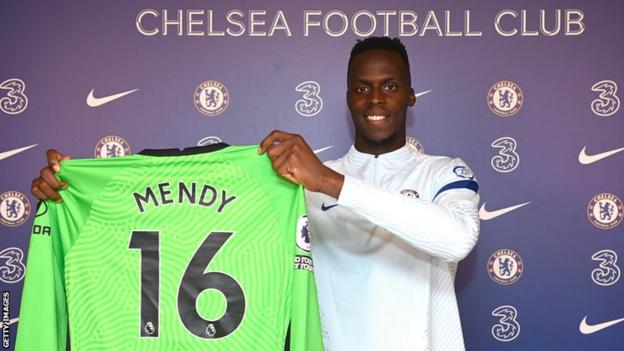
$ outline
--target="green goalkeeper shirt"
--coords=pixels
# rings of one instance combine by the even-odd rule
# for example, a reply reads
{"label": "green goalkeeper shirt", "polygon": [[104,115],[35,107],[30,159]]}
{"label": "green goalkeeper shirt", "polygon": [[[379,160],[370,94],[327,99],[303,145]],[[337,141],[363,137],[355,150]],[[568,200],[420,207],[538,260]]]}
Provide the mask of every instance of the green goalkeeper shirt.
{"label": "green goalkeeper shirt", "polygon": [[266,155],[258,156],[256,146],[237,147],[221,144],[208,147],[178,150],[154,150],[124,158],[72,160],[64,161],[58,177],[70,186],[61,192],[63,203],[40,202],[30,242],[16,346],[17,351],[66,350],[67,344],[77,351],[100,350],[263,350],[318,351],[323,350],[312,261],[309,254],[309,235],[302,188],[285,181],[275,174]]}

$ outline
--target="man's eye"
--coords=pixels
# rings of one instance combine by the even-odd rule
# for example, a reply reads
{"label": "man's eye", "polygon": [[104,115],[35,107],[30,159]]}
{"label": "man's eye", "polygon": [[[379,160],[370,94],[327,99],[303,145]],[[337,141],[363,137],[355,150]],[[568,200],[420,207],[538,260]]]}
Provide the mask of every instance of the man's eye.
{"label": "man's eye", "polygon": [[364,86],[358,86],[360,87],[356,87],[355,90],[358,93],[364,93],[368,91],[368,88]]}
{"label": "man's eye", "polygon": [[396,91],[398,88],[399,87],[395,84],[388,84],[384,86],[385,90],[392,91]]}

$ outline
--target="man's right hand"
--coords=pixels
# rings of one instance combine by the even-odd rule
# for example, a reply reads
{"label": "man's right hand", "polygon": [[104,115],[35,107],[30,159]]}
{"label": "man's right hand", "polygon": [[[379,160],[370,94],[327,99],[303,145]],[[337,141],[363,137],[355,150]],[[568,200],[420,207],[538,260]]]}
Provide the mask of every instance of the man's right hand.
{"label": "man's right hand", "polygon": [[61,202],[62,199],[57,191],[59,189],[63,189],[67,188],[67,184],[58,180],[54,173],[60,172],[60,162],[64,160],[70,159],[70,157],[63,154],[59,151],[54,149],[49,149],[47,152],[47,160],[48,166],[41,169],[39,177],[35,178],[32,183],[31,190],[32,194],[39,199],[42,200],[50,199],[57,202]]}

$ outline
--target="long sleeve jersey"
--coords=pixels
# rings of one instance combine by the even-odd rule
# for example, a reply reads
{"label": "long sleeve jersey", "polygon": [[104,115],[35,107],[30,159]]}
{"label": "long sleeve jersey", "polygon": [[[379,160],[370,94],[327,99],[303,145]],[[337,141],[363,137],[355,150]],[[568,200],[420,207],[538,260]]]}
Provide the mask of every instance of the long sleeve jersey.
{"label": "long sleeve jersey", "polygon": [[325,164],[345,176],[344,184],[338,199],[320,193],[308,192],[307,197],[312,235],[312,253],[314,257],[325,346],[327,351],[419,350],[448,351],[465,350],[454,288],[457,262],[467,256],[477,242],[479,227],[477,210],[478,200],[478,185],[470,168],[461,160],[422,154],[406,145],[392,152],[376,156],[359,152],[353,146],[345,156]]}

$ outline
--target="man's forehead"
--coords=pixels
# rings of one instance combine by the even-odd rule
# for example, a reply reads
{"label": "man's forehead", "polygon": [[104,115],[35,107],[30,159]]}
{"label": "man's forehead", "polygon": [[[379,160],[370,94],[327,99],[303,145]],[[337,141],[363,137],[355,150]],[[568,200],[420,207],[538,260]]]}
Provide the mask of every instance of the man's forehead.
{"label": "man's forehead", "polygon": [[402,78],[401,75],[407,75],[407,67],[400,55],[392,51],[380,49],[376,49],[363,52],[354,57],[349,68],[351,79],[359,79],[363,76],[375,74],[382,74],[385,76],[399,76],[395,78]]}

